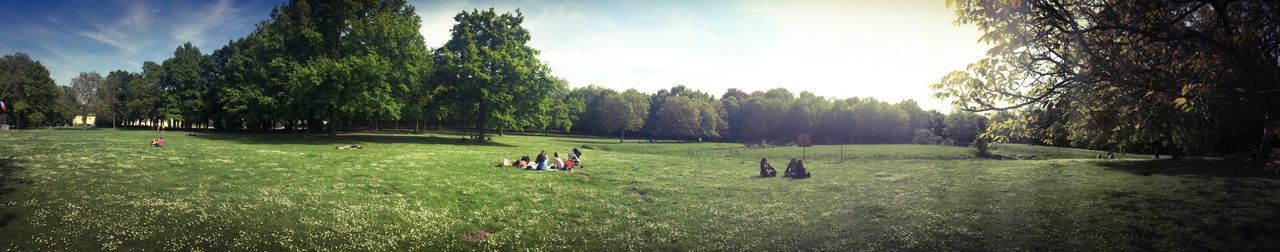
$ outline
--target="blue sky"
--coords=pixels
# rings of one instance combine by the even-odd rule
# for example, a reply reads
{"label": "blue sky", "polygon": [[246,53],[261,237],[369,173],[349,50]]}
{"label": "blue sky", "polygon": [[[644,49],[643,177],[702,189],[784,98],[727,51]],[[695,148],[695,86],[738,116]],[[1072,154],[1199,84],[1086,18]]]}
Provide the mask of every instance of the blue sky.
{"label": "blue sky", "polygon": [[[593,84],[619,89],[634,88],[648,92],[681,84],[719,95],[732,86],[749,91],[780,87],[831,97],[870,96],[889,101],[914,99],[927,109],[950,110],[945,101],[930,100],[928,86],[948,71],[958,70],[980,58],[989,46],[977,44],[977,29],[953,25],[954,16],[941,1],[913,0],[889,1],[774,1],[764,0],[718,1],[411,1],[423,21],[422,32],[429,47],[438,47],[446,41],[453,15],[462,10],[493,7],[500,11],[521,10],[526,16],[525,25],[532,33],[531,45],[542,51],[541,58],[574,86]],[[213,0],[197,1],[110,0],[94,1],[34,1],[0,0],[0,54],[26,52],[49,68],[56,82],[65,86],[78,72],[140,71],[142,62],[166,60],[179,44],[189,41],[207,53],[251,32],[256,23],[267,18],[272,6],[284,1]]]}

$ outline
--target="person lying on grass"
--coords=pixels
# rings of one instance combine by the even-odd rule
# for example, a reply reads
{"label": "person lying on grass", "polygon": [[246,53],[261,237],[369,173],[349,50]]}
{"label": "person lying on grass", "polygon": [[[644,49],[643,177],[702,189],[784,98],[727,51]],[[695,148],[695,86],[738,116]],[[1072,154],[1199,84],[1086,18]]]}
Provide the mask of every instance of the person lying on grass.
{"label": "person lying on grass", "polygon": [[358,149],[362,149],[362,145],[356,144],[353,144],[345,146],[340,146],[335,149],[342,150],[347,150]]}
{"label": "person lying on grass", "polygon": [[530,157],[528,156],[522,156],[516,163],[515,167],[520,168],[528,169],[532,169],[530,166],[531,162],[530,161]]}
{"label": "person lying on grass", "polygon": [[762,178],[775,177],[777,172],[776,171],[768,162],[768,158],[767,157],[763,157],[760,162],[760,175]]}
{"label": "person lying on grass", "polygon": [[161,137],[158,138],[153,140],[151,144],[154,147],[163,147],[164,145],[164,139]]}

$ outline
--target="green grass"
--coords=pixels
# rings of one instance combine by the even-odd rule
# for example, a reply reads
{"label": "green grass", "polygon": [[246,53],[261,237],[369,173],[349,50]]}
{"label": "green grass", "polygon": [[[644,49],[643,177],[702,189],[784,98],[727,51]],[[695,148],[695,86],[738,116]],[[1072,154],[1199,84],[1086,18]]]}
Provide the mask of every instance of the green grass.
{"label": "green grass", "polygon": [[[990,150],[992,154],[1020,159],[1067,159],[1090,158],[1095,158],[1100,155],[1107,156],[1107,152],[1103,151],[1057,147],[1052,147],[1017,144],[1000,144]],[[1139,154],[1129,153],[1125,154],[1119,153],[1112,153],[1116,159],[1151,159],[1152,156],[1148,154]]]}
{"label": "green grass", "polygon": [[[1035,147],[997,147],[1003,152],[1039,156],[1040,160],[976,160],[970,148],[908,145],[846,145],[842,164],[839,146],[819,146],[807,149],[812,179],[755,178],[759,156],[769,156],[776,167],[807,150],[792,147],[753,149],[722,143],[617,143],[617,139],[496,135],[492,144],[463,143],[454,135],[350,135],[335,139],[295,135],[209,134],[163,133],[170,146],[155,149],[147,146],[155,131],[103,130],[37,130],[0,132],[0,248],[19,250],[96,250],[117,249],[184,250],[803,250],[1277,250],[1280,231],[1280,180],[1251,167],[1228,168],[1215,161],[1095,160],[1089,151]],[[573,172],[537,172],[493,167],[500,159],[585,146],[587,167]],[[364,150],[334,150],[337,145],[363,142]],[[466,237],[482,231],[493,235],[476,242]]]}

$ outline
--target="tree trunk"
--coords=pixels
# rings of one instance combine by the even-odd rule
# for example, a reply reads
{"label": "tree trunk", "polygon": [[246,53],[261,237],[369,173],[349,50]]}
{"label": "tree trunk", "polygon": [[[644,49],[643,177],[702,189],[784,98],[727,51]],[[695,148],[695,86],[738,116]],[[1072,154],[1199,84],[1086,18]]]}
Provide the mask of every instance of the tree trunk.
{"label": "tree trunk", "polygon": [[1256,151],[1254,160],[1259,161],[1263,160],[1267,155],[1266,151],[1272,136],[1279,133],[1275,130],[1280,130],[1280,125],[1274,125],[1268,122],[1264,122],[1262,133],[1262,138],[1258,145],[1258,149]]}
{"label": "tree trunk", "polygon": [[481,142],[485,141],[487,125],[489,117],[489,113],[490,113],[487,109],[487,104],[482,102],[480,107],[481,111],[480,118],[478,119],[477,130],[478,132],[476,140]]}
{"label": "tree trunk", "polygon": [[1160,146],[1158,142],[1157,143],[1153,143],[1152,148],[1153,155],[1154,159],[1159,159],[1160,157]]}
{"label": "tree trunk", "polygon": [[329,120],[328,135],[331,137],[336,137],[337,129],[338,126],[336,114],[335,112],[331,111],[329,114]]}

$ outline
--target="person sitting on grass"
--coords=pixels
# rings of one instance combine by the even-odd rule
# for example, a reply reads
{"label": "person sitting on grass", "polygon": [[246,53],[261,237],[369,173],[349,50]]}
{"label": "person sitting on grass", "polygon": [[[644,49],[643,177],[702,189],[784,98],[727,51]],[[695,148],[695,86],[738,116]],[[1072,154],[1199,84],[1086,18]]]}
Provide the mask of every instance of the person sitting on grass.
{"label": "person sitting on grass", "polygon": [[536,170],[543,171],[548,169],[549,168],[548,163],[548,158],[545,154],[545,150],[542,150],[537,156],[535,161],[536,169]]}
{"label": "person sitting on grass", "polygon": [[788,177],[795,179],[808,179],[811,175],[805,167],[803,159],[798,159],[788,175]]}
{"label": "person sitting on grass", "polygon": [[760,162],[760,175],[762,178],[775,177],[777,172],[776,171],[768,162],[768,158],[767,157],[763,157]]}
{"label": "person sitting on grass", "polygon": [[559,157],[558,152],[557,152],[553,154],[554,158],[552,164],[551,163],[552,169],[563,170],[567,170],[565,164],[565,162]]}
{"label": "person sitting on grass", "polygon": [[154,147],[163,147],[164,145],[164,139],[161,137],[158,138],[153,140],[154,141],[150,144]]}

